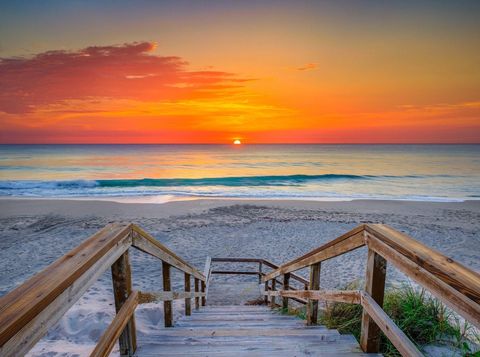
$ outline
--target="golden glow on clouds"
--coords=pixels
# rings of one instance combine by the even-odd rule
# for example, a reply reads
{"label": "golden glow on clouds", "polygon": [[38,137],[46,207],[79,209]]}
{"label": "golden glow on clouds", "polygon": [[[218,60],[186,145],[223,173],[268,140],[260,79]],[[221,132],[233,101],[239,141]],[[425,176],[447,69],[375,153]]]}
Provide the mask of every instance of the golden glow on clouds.
{"label": "golden glow on clouds", "polygon": [[[157,143],[230,143],[244,138],[249,143],[315,142],[322,143],[349,142],[480,142],[479,71],[472,72],[474,58],[456,53],[440,58],[431,57],[445,50],[411,43],[407,52],[383,42],[354,43],[347,50],[345,42],[333,47],[330,39],[316,48],[296,45],[287,37],[284,46],[268,43],[261,49],[256,41],[252,46],[261,54],[268,49],[271,61],[246,61],[240,56],[222,59],[212,67],[189,64],[182,57],[160,55],[154,43],[144,42],[114,46],[92,47],[74,51],[50,51],[26,58],[11,57],[0,60],[0,142],[14,142]],[[210,58],[199,53],[196,58],[200,64]]]}

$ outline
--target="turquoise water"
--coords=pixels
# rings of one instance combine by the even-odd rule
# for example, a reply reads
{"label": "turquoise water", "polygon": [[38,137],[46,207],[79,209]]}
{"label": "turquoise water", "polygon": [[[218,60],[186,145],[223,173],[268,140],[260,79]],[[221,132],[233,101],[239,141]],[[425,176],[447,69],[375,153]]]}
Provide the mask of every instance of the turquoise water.
{"label": "turquoise water", "polygon": [[17,197],[82,197],[131,198],[162,201],[190,197],[292,198],[299,199],[341,200],[352,199],[402,199],[432,201],[457,201],[480,198],[480,145],[215,145],[0,145],[0,196]]}

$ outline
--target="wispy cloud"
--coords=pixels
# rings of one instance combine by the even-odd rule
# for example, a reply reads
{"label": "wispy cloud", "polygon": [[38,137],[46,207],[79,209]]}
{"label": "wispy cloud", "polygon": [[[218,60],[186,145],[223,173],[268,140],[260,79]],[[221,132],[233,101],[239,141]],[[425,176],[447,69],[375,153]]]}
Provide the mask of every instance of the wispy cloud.
{"label": "wispy cloud", "polygon": [[318,64],[316,63],[308,63],[304,65],[296,68],[296,70],[301,71],[305,71],[314,70],[318,68]]}

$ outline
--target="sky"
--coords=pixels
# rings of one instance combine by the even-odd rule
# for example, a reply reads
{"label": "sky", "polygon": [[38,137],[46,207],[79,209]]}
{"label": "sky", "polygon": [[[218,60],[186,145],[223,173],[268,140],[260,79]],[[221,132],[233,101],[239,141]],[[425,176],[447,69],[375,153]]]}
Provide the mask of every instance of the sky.
{"label": "sky", "polygon": [[480,143],[480,1],[181,1],[0,1],[0,143],[230,143],[239,138],[243,143]]}

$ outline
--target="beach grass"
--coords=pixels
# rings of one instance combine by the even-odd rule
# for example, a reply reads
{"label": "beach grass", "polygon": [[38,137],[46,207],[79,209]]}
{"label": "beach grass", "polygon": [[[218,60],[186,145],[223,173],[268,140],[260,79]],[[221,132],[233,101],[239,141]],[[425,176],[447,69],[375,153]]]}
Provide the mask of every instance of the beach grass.
{"label": "beach grass", "polygon": [[[393,287],[386,290],[384,300],[383,309],[404,333],[422,350],[422,347],[430,345],[442,346],[452,352],[448,355],[456,356],[461,355],[467,357],[480,356],[480,348],[479,350],[480,337],[471,324],[462,321],[439,301],[424,290],[406,284],[398,287]],[[334,302],[325,304],[325,308],[320,311],[318,323],[332,329],[336,329],[343,334],[352,334],[359,342],[361,331],[362,305],[352,304]],[[387,338],[382,334],[380,352],[388,357],[402,356]],[[281,309],[281,313],[296,314],[299,318],[306,319],[305,307],[288,311]],[[345,287],[345,289],[359,289],[359,282],[354,282]]]}

